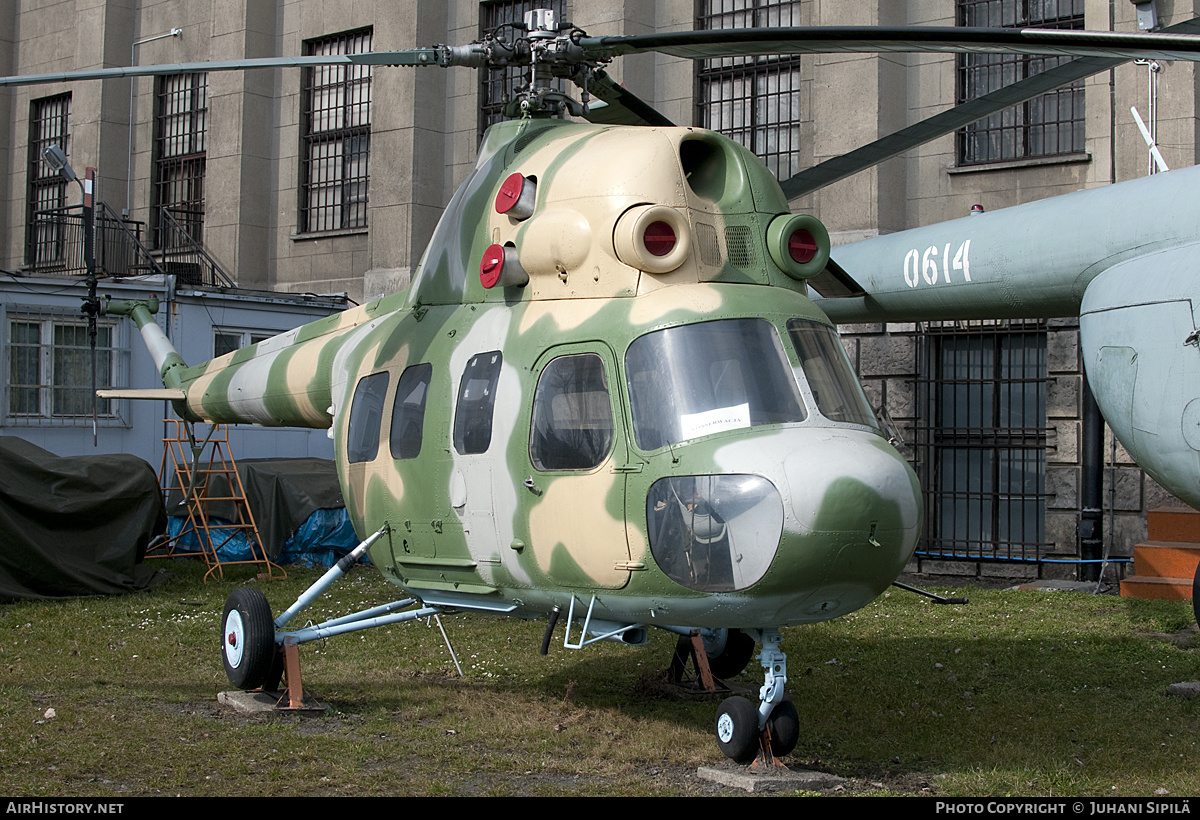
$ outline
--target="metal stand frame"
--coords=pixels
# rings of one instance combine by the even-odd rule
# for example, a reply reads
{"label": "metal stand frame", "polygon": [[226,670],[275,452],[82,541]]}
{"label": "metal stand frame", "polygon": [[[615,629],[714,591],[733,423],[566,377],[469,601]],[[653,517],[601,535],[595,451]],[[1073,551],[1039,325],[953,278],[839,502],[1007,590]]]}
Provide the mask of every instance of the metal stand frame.
{"label": "metal stand frame", "polygon": [[[275,580],[286,578],[286,571],[270,560],[264,547],[246,497],[245,489],[228,444],[228,425],[212,425],[202,441],[197,442],[192,424],[179,419],[165,419],[166,423],[174,425],[174,435],[164,435],[164,447],[159,474],[165,501],[174,490],[182,491],[188,521],[178,534],[157,548],[164,557],[198,554],[179,549],[179,541],[189,533],[195,533],[200,545],[199,553],[209,568],[204,577],[206,583],[213,572],[223,578],[223,566],[254,563],[265,567],[259,577]],[[222,560],[219,551],[241,532],[249,543],[252,558],[248,560]],[[235,518],[228,524],[212,523],[209,508],[214,503],[232,504]],[[227,495],[211,495],[210,482],[214,476],[223,476],[228,486]]]}

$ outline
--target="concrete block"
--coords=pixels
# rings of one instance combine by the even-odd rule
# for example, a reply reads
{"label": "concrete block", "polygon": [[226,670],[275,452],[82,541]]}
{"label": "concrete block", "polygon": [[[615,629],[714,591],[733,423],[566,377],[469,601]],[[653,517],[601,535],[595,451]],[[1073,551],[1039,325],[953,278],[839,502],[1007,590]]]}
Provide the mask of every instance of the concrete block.
{"label": "concrete block", "polygon": [[1186,506],[1182,501],[1164,489],[1150,477],[1143,474],[1143,509],[1147,511],[1164,506]]}
{"label": "concrete block", "polygon": [[1049,374],[1062,373],[1077,373],[1081,371],[1082,366],[1079,353],[1078,332],[1073,328],[1063,330],[1052,330],[1047,333],[1047,366]]}
{"label": "concrete block", "polygon": [[862,376],[886,376],[893,377],[914,372],[916,363],[916,339],[910,336],[886,335],[863,340],[860,353],[859,364]]}
{"label": "concrete block", "polygon": [[1046,405],[1048,418],[1080,418],[1080,377],[1073,375],[1061,375],[1049,379],[1047,386]]}
{"label": "concrete block", "polygon": [[1077,467],[1048,467],[1046,471],[1045,488],[1047,495],[1047,509],[1077,509],[1079,501],[1079,471]]}
{"label": "concrete block", "polygon": [[1144,512],[1143,501],[1143,475],[1139,468],[1133,467],[1120,467],[1113,470],[1104,470],[1104,480],[1112,486],[1104,488],[1104,501],[1107,502],[1111,496],[1113,508],[1119,511],[1136,512]]}
{"label": "concrete block", "polygon": [[1073,464],[1078,462],[1079,450],[1080,422],[1072,419],[1055,419],[1049,421],[1049,431],[1047,446],[1047,459],[1049,463],[1064,464]]}
{"label": "concrete block", "polygon": [[929,575],[977,576],[979,566],[976,562],[965,561],[924,560],[920,562],[920,572]]}
{"label": "concrete block", "polygon": [[979,573],[980,577],[1023,579],[1033,579],[1037,577],[1037,569],[1035,565],[1015,563],[981,563]]}
{"label": "concrete block", "polygon": [[1078,514],[1077,510],[1063,511],[1055,511],[1047,510],[1045,517],[1045,539],[1053,545],[1053,550],[1057,552],[1074,554],[1077,549],[1077,528]]}

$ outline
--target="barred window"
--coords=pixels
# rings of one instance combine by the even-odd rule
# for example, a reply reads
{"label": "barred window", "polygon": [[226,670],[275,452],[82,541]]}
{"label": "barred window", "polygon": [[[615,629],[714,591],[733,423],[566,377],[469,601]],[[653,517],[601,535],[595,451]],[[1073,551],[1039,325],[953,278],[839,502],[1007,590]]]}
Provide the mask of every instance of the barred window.
{"label": "barred window", "polygon": [[927,357],[923,370],[929,375],[919,382],[925,403],[924,424],[917,427],[918,464],[927,508],[925,546],[932,557],[1001,561],[1037,559],[1045,548],[1045,481],[1047,433],[1047,337],[1043,323],[984,322],[961,327],[954,323],[929,326],[922,338]]}
{"label": "barred window", "polygon": [[[303,107],[303,135],[299,230],[303,233],[362,228],[367,226],[370,139],[371,135],[371,69],[367,66],[333,65],[307,68],[304,72]],[[364,29],[305,42],[305,55],[325,55],[366,53],[372,50],[372,30]]]}
{"label": "barred window", "polygon": [[[1082,80],[1071,84],[969,125],[958,132],[958,164],[964,166],[1039,157],[1079,154],[1085,150],[1084,86]],[[1084,29],[1084,0],[958,0],[958,25],[974,27],[1029,27],[1071,29]],[[958,57],[958,103],[966,102],[1061,64],[1071,58],[1028,55],[965,54]]]}
{"label": "barred window", "polygon": [[[479,139],[490,125],[505,119],[503,108],[514,92],[528,82],[528,67],[514,66],[480,72],[480,94]],[[548,9],[554,12],[560,26],[565,20],[567,12],[565,0],[502,0],[482,4],[480,8],[480,24],[481,34],[505,26],[523,23],[525,14],[536,9]],[[561,92],[565,88],[561,80],[554,80],[554,87]],[[511,32],[504,32],[508,40],[512,40]]]}
{"label": "barred window", "polygon": [[[25,262],[36,267],[63,265],[66,260],[66,225],[61,213],[66,207],[66,181],[42,159],[42,152],[51,145],[58,145],[64,152],[68,152],[71,95],[69,93],[33,100],[30,105],[30,125],[27,172],[27,209],[25,247]],[[36,214],[49,211],[60,211],[40,218]]]}
{"label": "barred window", "polygon": [[[786,179],[799,171],[801,74],[799,56],[745,56],[703,60],[697,70],[697,120],[700,126],[718,131],[742,144],[761,159],[778,179]],[[757,27],[783,27],[800,25],[800,2],[796,0],[700,0],[696,28],[706,30]]]}
{"label": "barred window", "polygon": [[[10,312],[7,317],[6,423],[19,425],[90,419],[92,411],[91,386],[91,355],[86,319],[75,315],[34,313],[18,314]],[[96,347],[96,386],[101,389],[118,386],[118,374],[125,370],[120,361],[128,353],[119,343],[119,327],[115,321],[102,319],[98,321]],[[97,414],[100,419],[116,419],[116,401],[97,399]]]}
{"label": "barred window", "polygon": [[[168,249],[185,245],[182,237],[174,235],[176,226],[198,243],[202,242],[202,231],[205,206],[204,187],[206,155],[208,99],[207,73],[188,73],[158,78],[156,96],[156,123],[153,200],[154,217],[152,221],[154,247]],[[169,215],[164,223],[162,211],[167,211]]]}

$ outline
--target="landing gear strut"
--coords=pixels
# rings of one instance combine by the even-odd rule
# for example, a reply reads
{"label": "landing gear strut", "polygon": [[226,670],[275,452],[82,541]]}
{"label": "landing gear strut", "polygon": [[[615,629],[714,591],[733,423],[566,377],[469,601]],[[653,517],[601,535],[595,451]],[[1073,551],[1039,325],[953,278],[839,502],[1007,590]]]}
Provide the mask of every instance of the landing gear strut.
{"label": "landing gear strut", "polygon": [[746,763],[758,756],[769,762],[794,750],[799,738],[798,712],[790,700],[785,699],[784,690],[786,682],[786,654],[780,650],[781,637],[777,629],[763,629],[761,633],[762,650],[758,657],[764,669],[764,683],[760,690],[757,710],[751,701],[741,696],[730,697],[721,704],[717,712],[716,733],[719,747],[726,756],[738,763]]}

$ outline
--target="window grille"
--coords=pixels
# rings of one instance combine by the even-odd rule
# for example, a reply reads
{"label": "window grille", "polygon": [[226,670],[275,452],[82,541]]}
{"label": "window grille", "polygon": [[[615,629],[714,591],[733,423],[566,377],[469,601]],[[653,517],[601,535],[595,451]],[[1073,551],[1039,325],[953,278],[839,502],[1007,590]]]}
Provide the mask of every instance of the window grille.
{"label": "window grille", "polygon": [[[958,165],[965,166],[1040,157],[1079,154],[1085,151],[1085,95],[1083,81],[1079,81],[971,124],[959,131],[957,142]],[[1071,29],[1084,29],[1084,0],[958,0],[958,25],[976,27],[1029,27]],[[1029,55],[965,54],[958,57],[957,99],[959,103],[971,100],[1061,64],[1071,58]]]}
{"label": "window grille", "polygon": [[926,519],[921,548],[926,557],[967,559],[978,561],[1036,561],[1049,546],[1045,536],[1045,477],[1047,426],[1046,396],[1047,374],[1046,334],[1043,323],[991,323],[964,325],[932,323],[921,336],[923,377],[918,380],[918,402],[922,412],[915,431],[916,462],[925,498]]}
{"label": "window grille", "polygon": [[[513,66],[494,70],[486,70],[480,73],[480,97],[479,140],[489,126],[506,118],[503,113],[504,104],[510,99],[515,91],[528,83],[528,67]],[[483,3],[480,8],[480,35],[503,26],[523,23],[525,14],[536,9],[548,9],[554,12],[559,25],[566,21],[567,10],[565,0],[506,0],[502,2]],[[555,79],[554,88],[560,92],[564,90],[563,82]]]}
{"label": "window grille", "polygon": [[205,205],[204,187],[206,159],[208,98],[207,73],[189,73],[158,78],[156,97],[156,123],[152,227],[154,247],[169,250],[174,244],[162,223],[161,210],[170,209],[176,220],[196,243],[201,243]]}
{"label": "window grille", "polygon": [[259,331],[222,327],[213,327],[213,359],[234,351],[266,340],[273,337],[276,333],[268,331]]}
{"label": "window grille", "polygon": [[[367,223],[370,142],[371,138],[371,70],[369,66],[333,65],[307,68],[304,72],[303,105],[303,135],[299,226],[302,233],[365,228]],[[324,55],[366,53],[372,50],[372,30],[365,29],[305,42],[305,55]]]}
{"label": "window grille", "polygon": [[[7,424],[24,426],[52,423],[90,423],[92,410],[91,387],[91,354],[86,319],[78,315],[9,311],[6,317],[6,385],[5,420]],[[96,385],[99,389],[120,386],[128,350],[122,343],[120,329],[116,321],[100,319],[97,328],[96,361]],[[97,398],[97,414],[100,419],[118,420],[118,402]]]}
{"label": "window grille", "polygon": [[42,153],[49,145],[57,145],[65,152],[69,152],[69,127],[71,95],[68,93],[31,101],[30,126],[27,172],[27,203],[25,249],[25,262],[34,267],[62,265],[66,262],[65,226],[61,219],[35,217],[41,212],[61,210],[66,207],[66,181],[42,159]]}
{"label": "window grille", "polygon": [[[700,126],[718,131],[742,144],[761,159],[779,180],[786,179],[799,171],[801,74],[800,56],[746,56],[704,60],[699,64],[697,79],[697,120]],[[700,0],[697,29],[718,29],[799,26],[801,3],[796,0]]]}

